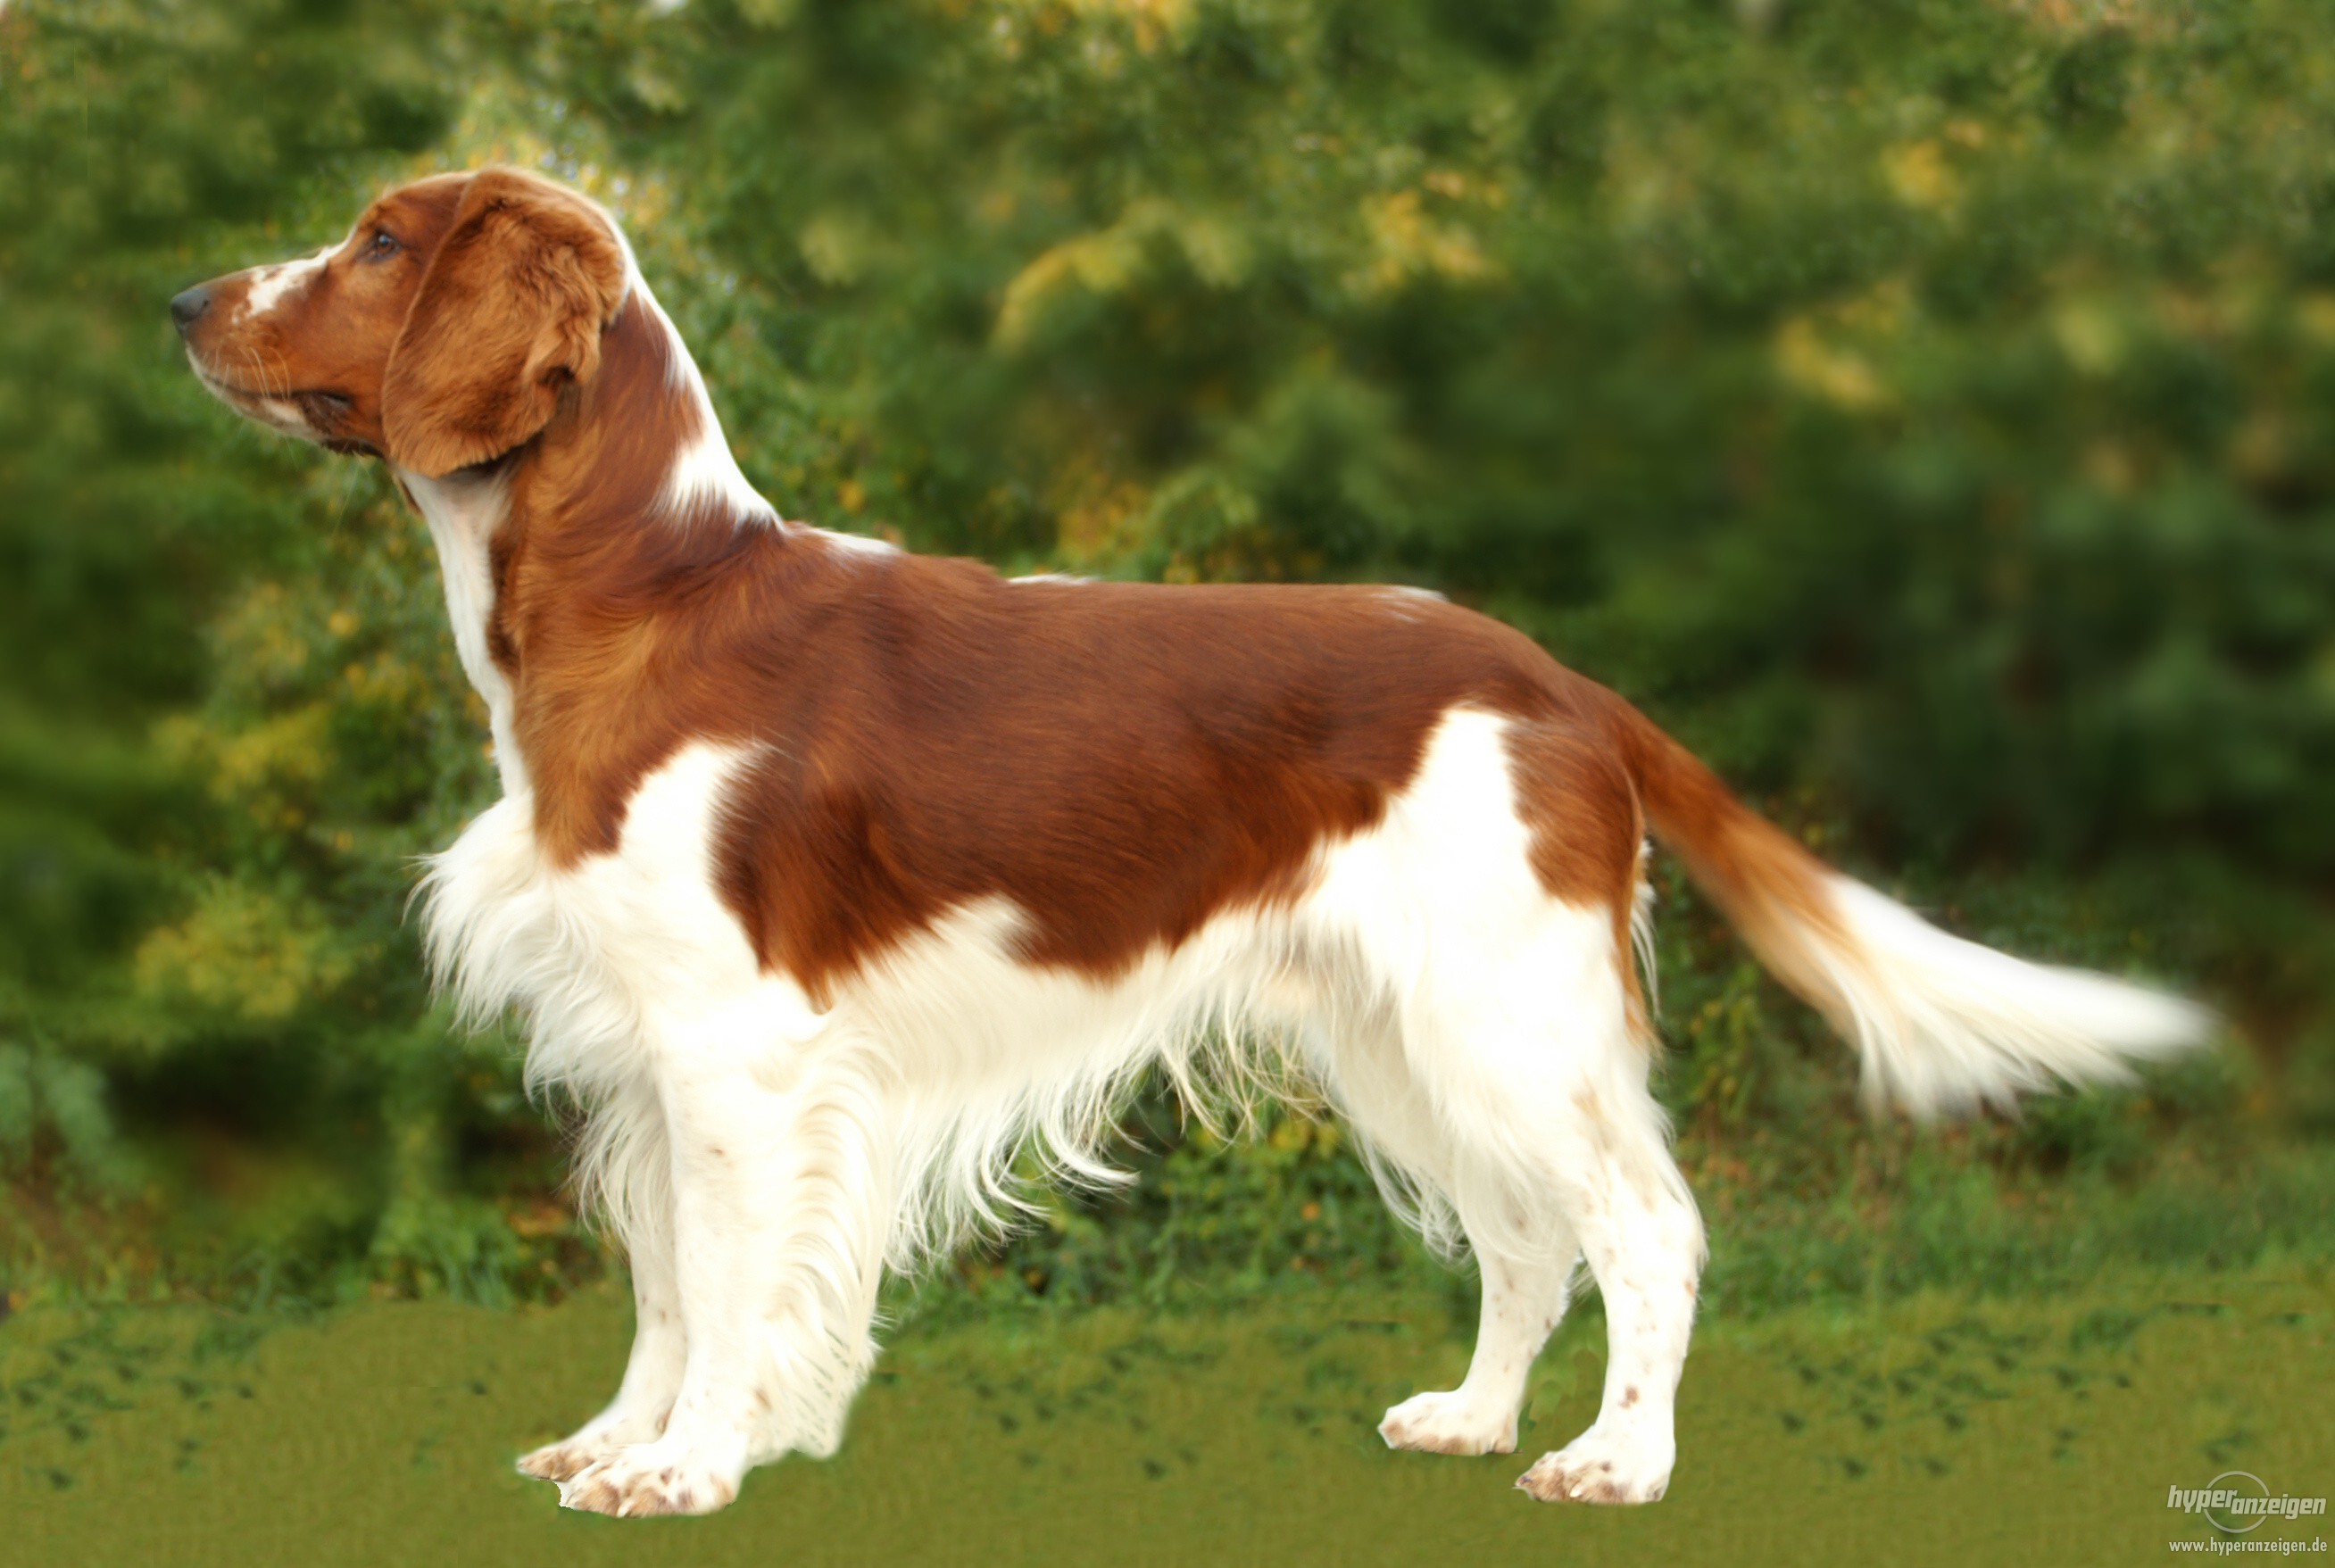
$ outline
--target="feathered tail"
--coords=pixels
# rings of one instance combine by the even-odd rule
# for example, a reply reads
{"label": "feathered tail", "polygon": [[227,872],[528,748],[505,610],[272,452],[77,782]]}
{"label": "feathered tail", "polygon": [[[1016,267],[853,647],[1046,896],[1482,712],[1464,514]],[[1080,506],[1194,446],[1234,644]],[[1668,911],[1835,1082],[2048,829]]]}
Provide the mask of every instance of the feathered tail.
{"label": "feathered tail", "polygon": [[1772,973],[1826,1016],[1862,1055],[1868,1099],[1894,1100],[1919,1118],[1952,1113],[1980,1104],[2006,1105],[2023,1091],[2124,1079],[2131,1061],[2168,1056],[2204,1043],[2214,1021],[2204,1009],[2175,997],[2088,972],[2030,963],[1948,934],[1882,894],[1829,869],[1781,831],[1743,806],[1705,766],[1642,715],[1616,701],[1616,736],[1656,837],[1681,857],[1695,884],[1715,901]]}

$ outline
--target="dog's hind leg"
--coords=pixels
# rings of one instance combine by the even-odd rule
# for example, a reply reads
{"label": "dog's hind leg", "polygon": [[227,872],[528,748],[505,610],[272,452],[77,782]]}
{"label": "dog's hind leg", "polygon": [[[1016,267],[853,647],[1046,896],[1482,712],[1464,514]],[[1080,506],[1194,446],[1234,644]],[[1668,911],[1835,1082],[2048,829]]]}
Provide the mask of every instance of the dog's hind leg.
{"label": "dog's hind leg", "polygon": [[1540,1498],[1635,1503],[1662,1496],[1675,1457],[1671,1408],[1686,1352],[1702,1253],[1701,1224],[1667,1148],[1663,1120],[1646,1087],[1647,1058],[1628,1030],[1618,982],[1605,996],[1594,982],[1567,987],[1564,1002],[1541,1002],[1542,1019],[1528,1019],[1529,1005],[1457,1008],[1410,1054],[1422,1066],[1422,1092],[1452,1130],[1448,1189],[1484,1268],[1482,1334],[1466,1382],[1449,1394],[1422,1396],[1390,1412],[1382,1432],[1397,1446],[1463,1453],[1511,1450],[1530,1365],[1561,1315],[1575,1256],[1585,1256],[1605,1301],[1610,1351],[1603,1413],[1587,1434],[1534,1466],[1521,1485]]}
{"label": "dog's hind leg", "polygon": [[1541,1246],[1520,1248],[1513,1222],[1505,1231],[1434,1209],[1452,1203],[1458,1165],[1467,1158],[1437,1108],[1430,1087],[1418,1077],[1391,1017],[1347,1019],[1315,1034],[1316,1068],[1343,1115],[1389,1175],[1397,1173],[1411,1190],[1390,1196],[1430,1210],[1421,1217],[1431,1233],[1456,1216],[1466,1232],[1478,1271],[1481,1293],[1478,1336],[1467,1374],[1455,1389],[1420,1393],[1390,1408],[1377,1429],[1390,1447],[1461,1456],[1514,1452],[1523,1397],[1532,1364],[1564,1312],[1579,1249],[1551,1205],[1540,1205]]}
{"label": "dog's hind leg", "polygon": [[1462,1456],[1515,1451],[1518,1421],[1530,1368],[1565,1312],[1574,1259],[1556,1262],[1553,1256],[1519,1260],[1478,1247],[1475,1252],[1482,1287],[1478,1335],[1468,1370],[1458,1389],[1420,1393],[1388,1410],[1378,1429],[1390,1447]]}
{"label": "dog's hind leg", "polygon": [[1575,1155],[1559,1191],[1604,1301],[1608,1327],[1608,1362],[1600,1414],[1591,1428],[1562,1449],[1544,1456],[1519,1479],[1518,1486],[1541,1501],[1648,1503],[1663,1496],[1676,1455],[1672,1405],[1689,1345],[1704,1252],[1704,1232],[1683,1179],[1669,1153],[1662,1114],[1636,1075],[1616,1075],[1579,1089],[1565,1137]]}
{"label": "dog's hind leg", "polygon": [[[1464,1453],[1508,1447],[1530,1362],[1559,1314],[1577,1244],[1605,1296],[1612,1349],[1603,1415],[1578,1442],[1534,1467],[1526,1484],[1538,1495],[1636,1503],[1662,1495],[1674,1458],[1671,1408],[1691,1323],[1702,1233],[1646,1085],[1651,1054],[1633,1004],[1627,925],[1638,852],[1627,783],[1593,751],[1574,757],[1556,802],[1536,797],[1541,829],[1520,813],[1510,724],[1491,714],[1458,711],[1439,730],[1409,790],[1390,803],[1381,826],[1330,854],[1309,914],[1355,964],[1345,992],[1372,1000],[1390,1021],[1393,1050],[1368,1031],[1339,1036],[1334,1090],[1386,1159],[1441,1195],[1486,1265],[1485,1336],[1462,1389],[1396,1407],[1384,1429],[1390,1441]],[[1522,760],[1541,767],[1555,742],[1543,736]]]}
{"label": "dog's hind leg", "polygon": [[1539,1498],[1640,1504],[1662,1496],[1676,1457],[1671,1407],[1689,1345],[1704,1236],[1689,1192],[1669,1152],[1665,1120],[1648,1089],[1649,1053],[1634,1022],[1611,913],[1551,905],[1547,918],[1500,963],[1464,965],[1475,982],[1423,994],[1407,1032],[1429,1099],[1452,1131],[1452,1201],[1482,1256],[1537,1263],[1543,1312],[1499,1321],[1496,1295],[1488,1294],[1485,1377],[1505,1399],[1518,1396],[1529,1364],[1523,1345],[1537,1350],[1562,1299],[1556,1292],[1578,1245],[1604,1298],[1610,1349],[1602,1414],[1587,1433],[1532,1467],[1520,1485]]}

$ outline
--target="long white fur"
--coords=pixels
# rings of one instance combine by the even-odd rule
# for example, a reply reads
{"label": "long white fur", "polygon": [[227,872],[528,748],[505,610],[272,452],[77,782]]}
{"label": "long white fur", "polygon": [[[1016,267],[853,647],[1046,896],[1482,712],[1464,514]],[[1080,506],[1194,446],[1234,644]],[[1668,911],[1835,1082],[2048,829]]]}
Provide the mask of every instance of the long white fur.
{"label": "long white fur", "polygon": [[2091,973],[2028,963],[1949,934],[1869,887],[1845,876],[1830,876],[1825,888],[1846,941],[1805,926],[1797,940],[1838,998],[1847,1033],[1862,1057],[1868,1100],[1895,1102],[1920,1118],[1957,1113],[1981,1103],[2006,1108],[2021,1093],[2127,1079],[2131,1061],[2163,1058],[2197,1046],[2211,1031],[2211,1014],[2186,1001]]}

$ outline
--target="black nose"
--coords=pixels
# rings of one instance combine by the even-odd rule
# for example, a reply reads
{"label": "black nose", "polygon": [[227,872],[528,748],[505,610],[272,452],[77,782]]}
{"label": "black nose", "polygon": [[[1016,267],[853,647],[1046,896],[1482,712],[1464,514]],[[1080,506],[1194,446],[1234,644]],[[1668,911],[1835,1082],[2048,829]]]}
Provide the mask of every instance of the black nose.
{"label": "black nose", "polygon": [[189,331],[208,307],[211,296],[206,287],[199,286],[177,294],[170,302],[170,312],[176,327],[182,335]]}

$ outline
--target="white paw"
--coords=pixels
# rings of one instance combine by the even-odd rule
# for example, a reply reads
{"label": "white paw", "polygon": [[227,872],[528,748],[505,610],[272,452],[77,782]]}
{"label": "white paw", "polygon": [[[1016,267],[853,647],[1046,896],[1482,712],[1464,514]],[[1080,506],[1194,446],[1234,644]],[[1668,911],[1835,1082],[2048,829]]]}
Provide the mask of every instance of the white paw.
{"label": "white paw", "polygon": [[735,1499],[742,1465],[717,1463],[681,1445],[662,1439],[621,1449],[594,1463],[560,1484],[560,1501],[563,1507],[624,1517],[656,1515],[699,1515],[715,1512]]}
{"label": "white paw", "polygon": [[1665,1437],[1624,1430],[1613,1433],[1594,1425],[1562,1450],[1545,1455],[1518,1479],[1516,1486],[1542,1502],[1572,1501],[1613,1504],[1642,1504],[1659,1500],[1664,1494],[1675,1457],[1674,1442]]}
{"label": "white paw", "polygon": [[1389,1447],[1458,1456],[1513,1452],[1516,1445],[1516,1418],[1514,1411],[1487,1410],[1472,1402],[1464,1390],[1421,1393],[1389,1409],[1377,1428]]}
{"label": "white paw", "polygon": [[564,1482],[615,1451],[617,1446],[591,1441],[576,1437],[546,1446],[527,1453],[516,1461],[516,1468],[524,1475],[557,1483]]}
{"label": "white paw", "polygon": [[670,1407],[653,1416],[627,1416],[606,1411],[565,1438],[526,1454],[516,1462],[516,1467],[524,1475],[554,1482],[565,1482],[594,1464],[609,1457],[628,1446],[653,1442],[662,1433]]}

